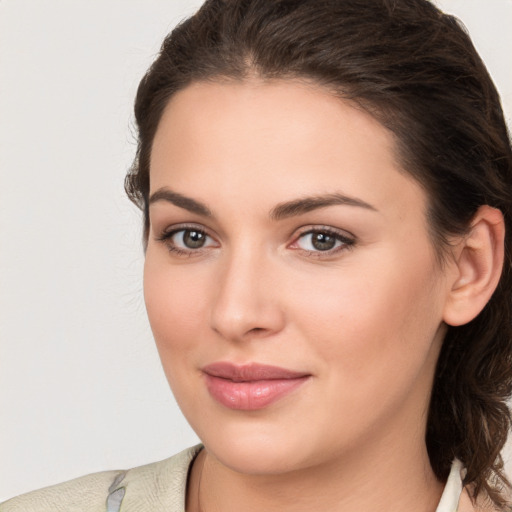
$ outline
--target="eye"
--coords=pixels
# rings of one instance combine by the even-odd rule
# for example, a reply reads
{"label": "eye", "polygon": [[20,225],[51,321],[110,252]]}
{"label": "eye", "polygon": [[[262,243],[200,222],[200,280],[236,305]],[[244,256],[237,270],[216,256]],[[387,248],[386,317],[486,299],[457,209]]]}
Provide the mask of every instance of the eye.
{"label": "eye", "polygon": [[185,230],[176,231],[170,239],[177,246],[187,249],[197,249],[202,247],[206,244],[208,237],[205,233],[198,230],[185,229]]}
{"label": "eye", "polygon": [[200,252],[201,249],[205,249],[209,247],[216,247],[217,244],[213,238],[208,235],[205,231],[195,227],[185,228],[181,227],[181,228],[172,230],[165,233],[158,238],[158,240],[164,242],[169,250],[174,253],[191,255],[194,252]]}
{"label": "eye", "polygon": [[326,253],[331,254],[348,248],[355,244],[355,240],[331,229],[321,228],[323,229],[311,229],[306,232],[301,234],[290,247],[294,249],[300,249],[312,253]]}

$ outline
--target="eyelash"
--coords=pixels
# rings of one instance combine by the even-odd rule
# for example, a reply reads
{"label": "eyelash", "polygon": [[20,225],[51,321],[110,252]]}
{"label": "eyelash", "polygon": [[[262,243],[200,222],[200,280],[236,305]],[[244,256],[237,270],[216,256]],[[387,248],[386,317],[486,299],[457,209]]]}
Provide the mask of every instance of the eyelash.
{"label": "eyelash", "polygon": [[[331,227],[324,226],[306,228],[295,237],[293,242],[287,246],[294,250],[298,250],[310,257],[321,259],[322,258],[328,258],[340,252],[352,249],[356,243],[355,238],[343,234]],[[195,225],[181,225],[169,231],[164,231],[156,240],[165,244],[169,252],[173,253],[179,256],[193,257],[201,255],[206,248],[202,247],[195,249],[183,249],[172,243],[172,238],[177,234],[181,232],[195,232],[212,240],[215,240],[203,228]],[[308,235],[321,234],[334,238],[336,243],[341,242],[338,246],[324,251],[320,250],[311,250],[291,247]]]}
{"label": "eyelash", "polygon": [[294,250],[299,250],[311,257],[320,259],[332,257],[340,252],[353,249],[356,243],[355,237],[352,237],[328,226],[318,226],[306,228],[294,239],[291,245],[297,244],[298,241],[308,235],[319,234],[327,235],[335,239],[335,243],[340,242],[339,246],[324,251],[318,250],[296,249]]}
{"label": "eyelash", "polygon": [[203,252],[203,248],[193,249],[183,249],[172,243],[172,238],[177,234],[181,232],[195,232],[208,238],[213,239],[203,228],[193,225],[182,225],[169,231],[165,231],[155,239],[158,241],[164,243],[169,251],[179,256],[185,256],[190,257],[199,255]]}

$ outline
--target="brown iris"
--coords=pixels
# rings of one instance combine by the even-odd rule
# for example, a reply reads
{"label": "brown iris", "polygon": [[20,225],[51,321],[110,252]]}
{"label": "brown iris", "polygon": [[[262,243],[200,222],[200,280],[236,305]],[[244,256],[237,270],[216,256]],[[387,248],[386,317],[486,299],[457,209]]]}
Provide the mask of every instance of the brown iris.
{"label": "brown iris", "polygon": [[333,236],[326,233],[316,232],[311,235],[312,237],[311,242],[314,248],[320,251],[326,251],[331,249],[335,246],[336,242],[336,238]]}
{"label": "brown iris", "polygon": [[205,243],[206,239],[206,235],[200,231],[192,230],[185,230],[183,234],[183,241],[184,245],[188,248],[193,249],[201,248]]}

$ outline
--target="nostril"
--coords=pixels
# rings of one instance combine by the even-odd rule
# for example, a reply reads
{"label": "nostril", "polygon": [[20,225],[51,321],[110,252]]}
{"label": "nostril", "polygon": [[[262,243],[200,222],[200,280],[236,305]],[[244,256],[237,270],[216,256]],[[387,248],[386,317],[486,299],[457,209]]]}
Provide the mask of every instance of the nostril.
{"label": "nostril", "polygon": [[262,339],[281,330],[284,326],[284,315],[279,303],[269,300],[266,294],[256,284],[256,278],[247,279],[252,274],[246,270],[244,279],[240,279],[240,273],[233,271],[225,280],[217,295],[213,297],[210,307],[210,328],[223,338],[233,341],[249,340],[250,338]]}
{"label": "nostril", "polygon": [[266,331],[266,329],[257,327],[255,328],[254,328],[247,332],[252,333],[258,333]]}

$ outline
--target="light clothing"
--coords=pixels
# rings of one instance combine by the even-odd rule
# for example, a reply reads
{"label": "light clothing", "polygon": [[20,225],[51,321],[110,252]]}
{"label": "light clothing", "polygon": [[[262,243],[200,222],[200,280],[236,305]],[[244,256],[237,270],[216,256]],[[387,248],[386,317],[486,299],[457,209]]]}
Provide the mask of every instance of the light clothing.
{"label": "light clothing", "polygon": [[[0,504],[0,512],[184,512],[187,480],[191,464],[203,446],[198,445],[183,451],[169,459],[124,471],[110,471],[92,474],[64,483],[28,493]],[[467,495],[462,492],[462,482],[463,470],[459,461],[454,461],[448,480],[436,512],[473,512],[473,507]]]}
{"label": "light clothing", "polygon": [[183,451],[169,459],[124,471],[110,471],[92,474],[16,497],[0,505],[0,512],[185,512],[185,494],[188,470],[193,460],[202,447],[197,446]]}

